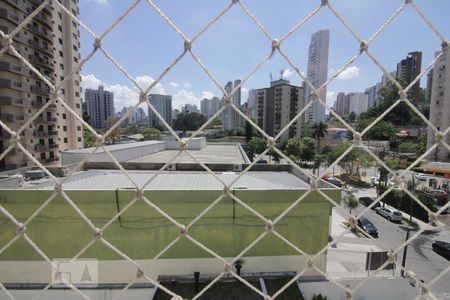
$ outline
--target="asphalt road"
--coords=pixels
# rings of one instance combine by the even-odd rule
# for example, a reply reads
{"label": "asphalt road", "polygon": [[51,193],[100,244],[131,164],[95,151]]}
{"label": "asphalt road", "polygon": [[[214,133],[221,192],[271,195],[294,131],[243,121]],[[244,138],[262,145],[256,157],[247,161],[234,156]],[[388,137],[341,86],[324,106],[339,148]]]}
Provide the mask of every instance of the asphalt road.
{"label": "asphalt road", "polygon": [[[450,234],[448,226],[446,230],[438,231],[427,231],[421,234],[411,242],[407,249],[406,265],[406,269],[415,273],[417,277],[427,283],[434,279],[438,275],[450,266],[450,261],[436,253],[432,249],[432,242],[435,240],[442,240],[450,242]],[[391,222],[372,211],[368,211],[363,215],[367,218],[377,227],[379,234],[378,241],[387,248],[397,248],[405,241],[406,235],[405,225]],[[431,286],[431,291],[441,299],[450,299],[450,269],[442,278]],[[370,189],[366,190],[356,190],[354,193],[356,197],[365,196],[369,194],[373,194],[375,190]],[[362,212],[365,206],[360,205],[351,212],[356,215]],[[401,263],[403,252],[402,249],[398,256],[398,262]],[[411,236],[415,235],[416,231],[411,231]]]}

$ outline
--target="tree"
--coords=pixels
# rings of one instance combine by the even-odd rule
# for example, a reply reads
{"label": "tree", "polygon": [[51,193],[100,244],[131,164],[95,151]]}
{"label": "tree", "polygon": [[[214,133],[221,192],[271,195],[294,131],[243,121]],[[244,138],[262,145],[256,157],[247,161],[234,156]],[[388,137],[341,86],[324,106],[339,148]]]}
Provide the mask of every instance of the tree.
{"label": "tree", "polygon": [[173,127],[177,130],[184,131],[182,132],[190,131],[194,131],[198,129],[207,121],[206,116],[203,115],[198,113],[193,112],[189,113],[185,112],[179,114],[175,122]]}
{"label": "tree", "polygon": [[328,133],[327,128],[328,130],[328,125],[322,122],[317,123],[313,124],[312,129],[312,137],[317,139],[317,150],[319,153],[320,149],[320,139],[326,137],[324,136]]}
{"label": "tree", "polygon": [[[121,126],[119,125],[110,133],[106,137],[105,139],[107,143],[111,144],[115,144],[116,142],[120,137],[123,133],[123,128],[119,127]],[[105,122],[105,132],[107,131],[119,121],[119,118],[114,116],[113,117],[109,117]]]}
{"label": "tree", "polygon": [[286,144],[285,151],[284,151],[287,156],[292,156],[296,157],[296,160],[298,160],[300,156],[300,140],[297,138],[290,138]]}
{"label": "tree", "polygon": [[323,296],[319,293],[320,294],[313,294],[313,298],[312,296],[311,300],[328,300],[327,296]]}
{"label": "tree", "polygon": [[416,153],[418,150],[418,144],[410,142],[402,142],[398,147],[398,151],[402,153]]}
{"label": "tree", "polygon": [[349,208],[349,212],[351,215],[352,209],[356,208],[359,204],[357,199],[356,198],[353,194],[350,194],[344,197],[344,201],[345,205]]}
{"label": "tree", "polygon": [[124,134],[129,135],[131,135],[138,134],[140,131],[138,127],[136,125],[132,124],[133,125],[129,125],[124,128]]}
{"label": "tree", "polygon": [[[389,140],[395,136],[396,131],[391,123],[381,120],[372,127],[364,136],[366,139],[373,140]],[[376,118],[360,118],[356,125],[356,130],[361,132],[371,124]]]}
{"label": "tree", "polygon": [[92,132],[88,129],[84,127],[83,128],[83,146],[86,148],[95,146],[95,142],[96,140]]}
{"label": "tree", "polygon": [[147,128],[142,132],[143,138],[143,140],[158,140],[161,138],[161,134],[160,130],[159,130],[155,128]]}
{"label": "tree", "polygon": [[313,160],[315,153],[315,146],[314,148],[315,140],[312,138],[306,137],[302,139],[302,143],[300,145],[300,153],[299,158],[303,161],[309,161]]}
{"label": "tree", "polygon": [[249,145],[253,152],[257,154],[262,154],[260,153],[264,152],[267,147],[267,143],[265,139],[255,137],[250,140]]}
{"label": "tree", "polygon": [[245,138],[246,142],[249,142],[252,138],[254,135],[254,129],[252,125],[247,121],[246,120],[245,127]]}

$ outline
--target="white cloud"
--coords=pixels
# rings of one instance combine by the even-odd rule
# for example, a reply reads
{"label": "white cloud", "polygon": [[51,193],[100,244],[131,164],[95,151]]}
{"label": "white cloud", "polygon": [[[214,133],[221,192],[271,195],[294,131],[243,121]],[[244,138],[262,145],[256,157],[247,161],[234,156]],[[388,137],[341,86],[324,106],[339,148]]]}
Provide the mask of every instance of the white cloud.
{"label": "white cloud", "polygon": [[359,68],[355,66],[352,66],[345,69],[345,70],[338,75],[337,79],[345,80],[347,79],[351,79],[357,77],[359,74]]}
{"label": "white cloud", "polygon": [[288,78],[293,75],[296,74],[295,71],[292,70],[288,68],[284,70],[283,73],[283,78]]}
{"label": "white cloud", "polygon": [[169,85],[172,87],[177,88],[179,87],[179,84],[175,82],[171,81],[170,83],[169,81]]}
{"label": "white cloud", "polygon": [[[88,89],[97,89],[99,85],[103,85],[105,89],[109,91],[114,93],[114,104],[116,112],[121,111],[123,107],[127,107],[136,104],[139,100],[139,91],[137,87],[120,84],[112,84],[104,82],[97,78],[92,73],[87,75],[81,75],[82,79],[81,86],[83,90]],[[154,79],[148,76],[139,76],[135,78],[135,79],[141,88],[145,89],[149,87],[154,81]],[[164,94],[165,92],[163,87],[159,82],[151,89],[150,93],[159,93]]]}
{"label": "white cloud", "polygon": [[242,87],[241,90],[242,93],[248,93],[248,89],[244,87]]}
{"label": "white cloud", "polygon": [[327,91],[326,96],[326,103],[331,106],[332,106],[335,100],[336,93],[332,91]]}
{"label": "white cloud", "polygon": [[192,91],[189,91],[185,89],[182,89],[172,96],[172,107],[173,109],[177,108],[181,108],[184,104],[194,104],[198,106],[199,108],[200,100],[202,99],[200,99],[194,95]]}
{"label": "white cloud", "polygon": [[214,95],[212,92],[208,91],[204,91],[203,90],[201,99],[211,99],[215,96]]}
{"label": "white cloud", "polygon": [[104,5],[107,4],[108,0],[86,0],[89,2],[93,2]]}
{"label": "white cloud", "polygon": [[186,88],[190,88],[191,87],[190,83],[187,82],[182,85]]}

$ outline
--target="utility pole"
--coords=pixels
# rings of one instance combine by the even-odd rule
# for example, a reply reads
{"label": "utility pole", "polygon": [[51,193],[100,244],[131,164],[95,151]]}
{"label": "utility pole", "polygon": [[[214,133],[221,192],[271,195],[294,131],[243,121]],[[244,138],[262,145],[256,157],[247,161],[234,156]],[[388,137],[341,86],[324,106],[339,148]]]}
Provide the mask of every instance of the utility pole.
{"label": "utility pole", "polygon": [[[407,250],[408,244],[406,244],[403,251],[402,263],[401,264],[402,268],[401,271],[401,276],[404,277],[404,270],[406,262]],[[405,243],[407,241],[408,241],[410,234],[411,227],[403,227],[406,231]]]}

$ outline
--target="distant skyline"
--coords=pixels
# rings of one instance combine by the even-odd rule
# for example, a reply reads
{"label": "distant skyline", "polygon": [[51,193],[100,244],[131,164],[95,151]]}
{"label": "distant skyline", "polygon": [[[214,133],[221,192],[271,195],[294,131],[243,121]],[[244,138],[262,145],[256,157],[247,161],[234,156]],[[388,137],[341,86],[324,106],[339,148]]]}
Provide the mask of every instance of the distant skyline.
{"label": "distant skyline", "polygon": [[[102,45],[142,86],[148,86],[183,50],[183,40],[151,7],[146,1],[141,1],[136,8],[104,38]],[[244,12],[239,5],[235,5],[215,24],[191,45],[193,50],[223,87],[230,78],[244,78],[259,61],[270,52],[270,42],[254,23]],[[389,71],[395,71],[397,63],[412,51],[423,51],[422,69],[426,68],[440,48],[441,42],[414,10],[409,5],[399,15],[370,45],[369,50]],[[322,29],[330,29],[330,44],[328,70],[329,77],[358,52],[359,44],[328,8],[324,7],[321,11],[291,35],[280,47],[306,75],[308,47],[312,32]],[[221,92],[187,53],[180,62],[173,68],[151,92],[173,95],[173,108],[180,108],[185,103],[200,105],[200,99],[223,96]],[[329,1],[363,40],[368,40],[405,0],[356,0],[338,1]],[[257,2],[242,1],[274,38],[280,38],[319,5],[320,1],[286,1],[282,4],[267,0]],[[82,88],[96,88],[101,84],[114,93],[116,110],[136,103],[138,95],[131,83],[99,50],[82,69]],[[154,2],[188,37],[194,36],[212,17],[229,4],[229,0],[206,1],[200,0],[194,5],[181,0]],[[338,92],[361,92],[380,81],[382,74],[381,70],[364,54],[327,87],[327,102],[331,107]],[[132,4],[131,0],[116,1],[106,0],[80,0],[80,19],[99,36],[121,14]],[[247,100],[248,90],[269,86],[271,73],[276,80],[282,68],[286,78],[296,85],[300,85],[302,81],[284,59],[277,53],[267,62],[242,87],[242,102]],[[447,17],[450,8],[450,1],[444,0],[427,1],[415,0],[416,5],[421,8],[448,41],[450,34]],[[93,41],[91,36],[81,27],[81,48],[82,58],[92,50]],[[421,79],[421,87],[426,86],[426,76]]]}

